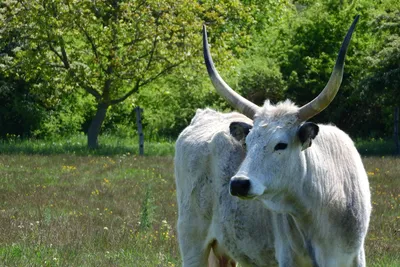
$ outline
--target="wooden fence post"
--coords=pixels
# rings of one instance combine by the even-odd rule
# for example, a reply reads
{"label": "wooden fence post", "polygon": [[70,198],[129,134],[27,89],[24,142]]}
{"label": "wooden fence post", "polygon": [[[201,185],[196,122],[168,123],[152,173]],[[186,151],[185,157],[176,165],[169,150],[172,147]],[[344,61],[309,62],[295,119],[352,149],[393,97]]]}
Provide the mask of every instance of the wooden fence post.
{"label": "wooden fence post", "polygon": [[396,155],[400,155],[400,151],[399,134],[399,107],[395,107],[394,112],[394,141],[396,149],[395,152]]}
{"label": "wooden fence post", "polygon": [[139,155],[144,155],[144,138],[143,129],[142,125],[141,114],[143,111],[138,105],[137,107],[135,107],[136,118],[136,122],[138,130],[139,138]]}

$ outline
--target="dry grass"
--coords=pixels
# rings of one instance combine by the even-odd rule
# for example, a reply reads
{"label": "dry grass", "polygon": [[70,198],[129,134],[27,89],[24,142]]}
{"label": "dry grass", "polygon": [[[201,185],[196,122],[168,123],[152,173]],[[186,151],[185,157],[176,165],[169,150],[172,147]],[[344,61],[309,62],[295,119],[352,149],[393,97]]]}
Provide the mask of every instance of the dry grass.
{"label": "dry grass", "polygon": [[[127,155],[109,157],[92,156],[56,155],[51,156],[29,155],[0,155],[0,262],[6,266],[180,266],[181,262],[176,237],[175,224],[177,211],[172,157],[139,157]],[[400,159],[372,157],[363,159],[370,178],[374,207],[369,233],[366,244],[367,259],[370,266],[400,266]]]}

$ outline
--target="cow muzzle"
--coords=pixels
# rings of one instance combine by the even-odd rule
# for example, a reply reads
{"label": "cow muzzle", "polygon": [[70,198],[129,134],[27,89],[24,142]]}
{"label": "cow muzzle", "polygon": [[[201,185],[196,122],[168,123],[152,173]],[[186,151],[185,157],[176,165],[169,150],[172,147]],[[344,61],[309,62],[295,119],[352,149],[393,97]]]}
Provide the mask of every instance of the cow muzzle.
{"label": "cow muzzle", "polygon": [[230,181],[230,194],[233,196],[235,196],[243,198],[247,198],[250,188],[251,184],[249,179],[246,177],[232,177]]}

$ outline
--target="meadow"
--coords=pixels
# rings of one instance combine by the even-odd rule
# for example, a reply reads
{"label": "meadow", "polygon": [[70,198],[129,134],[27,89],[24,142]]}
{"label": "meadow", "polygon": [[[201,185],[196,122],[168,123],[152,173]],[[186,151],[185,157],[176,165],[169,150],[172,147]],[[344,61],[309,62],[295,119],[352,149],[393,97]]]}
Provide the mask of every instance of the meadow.
{"label": "meadow", "polygon": [[[56,148],[29,150],[22,144],[19,150],[14,143],[14,149],[8,148],[7,153],[0,154],[0,265],[7,266],[180,266],[181,262],[177,243],[176,224],[177,214],[175,185],[173,173],[173,145],[153,144],[153,151],[149,155],[140,157],[134,154],[132,148],[99,153],[72,152],[62,153]],[[371,184],[373,212],[366,247],[368,266],[400,266],[400,158],[385,156],[368,156],[363,159]]]}

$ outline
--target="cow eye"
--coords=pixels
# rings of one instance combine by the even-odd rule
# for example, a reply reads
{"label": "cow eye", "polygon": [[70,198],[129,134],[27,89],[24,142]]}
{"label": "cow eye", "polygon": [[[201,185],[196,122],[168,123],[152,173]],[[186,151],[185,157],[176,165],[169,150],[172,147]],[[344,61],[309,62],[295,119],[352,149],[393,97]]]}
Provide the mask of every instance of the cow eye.
{"label": "cow eye", "polygon": [[279,143],[275,146],[274,150],[283,150],[287,148],[287,144],[285,143]]}

